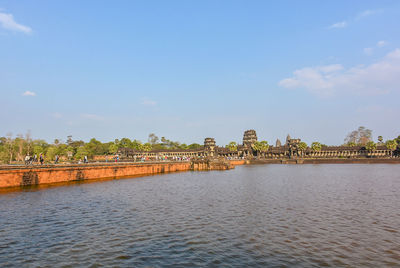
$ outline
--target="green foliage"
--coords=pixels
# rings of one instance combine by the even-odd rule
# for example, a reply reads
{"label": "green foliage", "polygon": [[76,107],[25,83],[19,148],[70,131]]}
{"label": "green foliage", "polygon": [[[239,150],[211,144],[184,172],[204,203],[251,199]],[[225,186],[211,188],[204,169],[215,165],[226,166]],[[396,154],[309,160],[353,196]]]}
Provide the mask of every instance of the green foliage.
{"label": "green foliage", "polygon": [[8,162],[9,158],[9,157],[6,147],[6,142],[1,141],[0,144],[0,164],[1,162],[5,163]]}
{"label": "green foliage", "polygon": [[55,146],[50,146],[47,150],[46,154],[44,155],[46,155],[46,159],[49,161],[55,160],[54,159],[55,157],[58,153],[58,148]]}
{"label": "green foliage", "polygon": [[135,139],[136,140],[133,140],[131,144],[131,148],[135,150],[140,150],[141,147],[142,149],[142,143],[139,141]]}
{"label": "green foliage", "polygon": [[179,148],[184,150],[188,149],[188,145],[184,143],[180,145]]}
{"label": "green foliage", "polygon": [[119,142],[118,146],[120,147],[118,148],[132,148],[132,141],[128,138],[122,138]]}
{"label": "green foliage", "polygon": [[357,145],[355,142],[351,141],[346,144],[346,145],[350,147],[353,147]]}
{"label": "green foliage", "polygon": [[256,141],[252,146],[253,150],[260,152],[267,152],[269,148],[269,145],[267,141],[263,141],[259,142],[260,141]]}
{"label": "green foliage", "polygon": [[149,142],[144,144],[140,141],[135,139],[132,140],[128,138],[117,139],[113,142],[109,142],[103,143],[93,138],[87,143],[80,140],[76,141],[72,139],[72,136],[68,136],[66,144],[62,143],[60,139],[55,139],[53,144],[48,144],[46,141],[38,139],[33,141],[27,133],[25,139],[23,135],[19,135],[13,139],[12,134],[8,134],[7,137],[0,137],[0,163],[8,163],[11,161],[23,161],[27,152],[31,155],[36,154],[38,158],[40,154],[43,154],[48,161],[53,161],[56,155],[63,156],[70,159],[81,159],[85,156],[92,157],[96,155],[112,154],[116,154],[119,148],[130,148],[139,151],[163,150],[168,149],[172,150],[179,149],[201,149],[203,146],[197,143],[195,143],[188,145],[168,140],[163,136],[161,140],[162,143],[158,143],[158,137],[154,134],[150,134],[151,143]]}
{"label": "green foliage", "polygon": [[114,143],[110,145],[109,148],[108,152],[111,154],[116,154],[118,150],[119,149],[117,144]]}
{"label": "green foliage", "polygon": [[311,144],[311,148],[314,152],[321,151],[322,147],[322,144],[318,142],[314,142]]}
{"label": "green foliage", "polygon": [[83,159],[85,155],[86,156],[88,155],[88,153],[85,147],[84,146],[80,146],[82,147],[77,148],[77,151],[74,157],[74,159]]}
{"label": "green foliage", "polygon": [[369,141],[365,146],[366,149],[371,152],[375,150],[376,150],[377,145],[373,141]]}
{"label": "green foliage", "polygon": [[394,139],[397,143],[398,144],[400,144],[400,134],[398,137]]}
{"label": "green foliage", "polygon": [[151,151],[152,149],[152,145],[150,143],[147,143],[143,144],[142,150],[145,151]]}
{"label": "green foliage", "polygon": [[233,142],[231,142],[225,147],[229,149],[229,151],[234,152],[236,152],[238,148],[237,147],[237,143],[232,141]]}
{"label": "green foliage", "polygon": [[396,140],[389,140],[387,141],[386,142],[386,147],[390,150],[394,151],[397,147],[398,143],[397,144]]}
{"label": "green foliage", "polygon": [[261,141],[260,144],[261,145],[260,150],[262,152],[267,152],[269,148],[269,145],[267,141]]}
{"label": "green foliage", "polygon": [[298,149],[301,151],[305,151],[307,149],[308,145],[304,142],[300,142],[298,145]]}
{"label": "green foliage", "polygon": [[203,147],[202,145],[195,143],[191,143],[193,144],[188,145],[188,149],[194,150],[198,150],[202,148]]}

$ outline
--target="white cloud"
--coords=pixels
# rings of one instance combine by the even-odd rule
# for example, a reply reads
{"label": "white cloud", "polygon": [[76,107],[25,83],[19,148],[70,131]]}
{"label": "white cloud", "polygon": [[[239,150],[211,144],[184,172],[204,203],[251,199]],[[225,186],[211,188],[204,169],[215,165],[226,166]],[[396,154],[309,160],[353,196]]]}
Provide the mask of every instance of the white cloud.
{"label": "white cloud", "polygon": [[373,51],[373,48],[364,48],[363,50],[365,54],[369,56],[372,55]]}
{"label": "white cloud", "polygon": [[26,96],[36,96],[36,93],[31,91],[26,91],[21,95]]}
{"label": "white cloud", "polygon": [[342,70],[343,68],[343,66],[339,64],[331,64],[333,65],[328,65],[322,66],[319,68],[321,72],[326,73],[328,73]]}
{"label": "white cloud", "polygon": [[142,98],[141,104],[145,106],[153,106],[151,107],[157,106],[157,102],[153,100],[146,98]]}
{"label": "white cloud", "polygon": [[329,29],[338,28],[344,28],[348,26],[350,21],[351,24],[352,22],[357,21],[364,18],[375,14],[382,13],[383,11],[382,9],[378,9],[376,10],[367,10],[363,11],[354,17],[347,20],[335,23],[328,27]]}
{"label": "white cloud", "polygon": [[367,10],[363,11],[357,15],[355,19],[358,20],[372,15],[382,13],[383,11],[382,9],[379,9],[375,10]]}
{"label": "white cloud", "polygon": [[0,12],[0,24],[4,29],[9,30],[22,32],[28,34],[29,34],[33,31],[32,30],[30,27],[17,23],[14,19],[13,15],[2,12]]}
{"label": "white cloud", "polygon": [[340,22],[338,22],[333,24],[328,28],[344,28],[348,25],[346,21],[342,21]]}
{"label": "white cloud", "polygon": [[[374,50],[374,48],[372,47],[367,47],[369,48],[364,48],[363,51],[365,54],[369,56],[373,54]],[[376,45],[377,48],[381,48],[387,45],[387,42],[383,40],[379,41],[378,41]]]}
{"label": "white cloud", "polygon": [[378,42],[377,43],[377,47],[383,47],[387,45],[387,42],[383,40],[382,40]]}
{"label": "white cloud", "polygon": [[294,71],[292,77],[284,79],[279,82],[280,86],[293,89],[297,88],[304,89],[311,93],[319,96],[326,97],[343,94],[350,95],[370,95],[385,94],[390,92],[399,91],[400,79],[400,49],[396,49],[388,54],[380,60],[369,65],[361,65],[346,69],[341,64],[312,67],[307,67]]}

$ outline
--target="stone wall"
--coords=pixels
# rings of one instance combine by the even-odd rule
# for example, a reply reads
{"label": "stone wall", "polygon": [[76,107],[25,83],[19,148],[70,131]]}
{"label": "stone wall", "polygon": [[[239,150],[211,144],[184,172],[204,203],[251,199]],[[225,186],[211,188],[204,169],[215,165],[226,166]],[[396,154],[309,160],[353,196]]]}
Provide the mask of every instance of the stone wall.
{"label": "stone wall", "polygon": [[56,165],[25,167],[20,167],[4,166],[0,168],[0,188],[15,187],[20,187],[36,185],[61,183],[66,182],[91,180],[102,179],[113,179],[127,177],[141,176],[173,172],[195,170],[224,170],[232,168],[236,165],[244,164],[245,161],[222,162],[205,160],[201,160],[196,162],[171,162],[167,163],[163,162],[154,163],[113,163],[70,165]]}
{"label": "stone wall", "polygon": [[184,171],[190,170],[190,162],[179,162],[177,163],[143,163],[137,164],[127,163],[107,164],[71,165],[49,166],[37,166],[29,168],[22,167],[16,168],[4,168],[0,169],[0,188],[26,186],[44,184],[48,184],[75,181],[91,180],[96,179],[109,179],[154,174],[171,172]]}

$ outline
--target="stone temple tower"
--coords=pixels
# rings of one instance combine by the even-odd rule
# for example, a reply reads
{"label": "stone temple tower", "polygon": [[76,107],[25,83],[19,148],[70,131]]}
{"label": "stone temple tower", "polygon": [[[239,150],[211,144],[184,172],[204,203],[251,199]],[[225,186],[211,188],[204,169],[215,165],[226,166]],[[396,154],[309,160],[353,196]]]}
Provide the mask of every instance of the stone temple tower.
{"label": "stone temple tower", "polygon": [[257,137],[256,132],[255,130],[247,130],[244,132],[243,139],[243,145],[247,147],[251,147],[252,144],[257,141]]}
{"label": "stone temple tower", "polygon": [[215,155],[215,151],[216,143],[214,138],[205,138],[204,143],[204,149],[207,155],[213,157]]}

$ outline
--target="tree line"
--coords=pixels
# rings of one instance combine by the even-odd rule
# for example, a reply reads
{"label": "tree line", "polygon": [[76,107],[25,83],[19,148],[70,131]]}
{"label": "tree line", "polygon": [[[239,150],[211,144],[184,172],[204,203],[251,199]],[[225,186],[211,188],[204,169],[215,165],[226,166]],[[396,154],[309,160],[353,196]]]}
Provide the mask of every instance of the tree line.
{"label": "tree line", "polygon": [[[41,139],[32,139],[30,132],[28,132],[24,135],[20,134],[14,137],[10,132],[4,137],[0,137],[0,163],[10,163],[14,161],[23,161],[26,155],[44,155],[47,161],[52,161],[57,154],[62,160],[79,160],[85,157],[91,158],[96,155],[113,155],[117,153],[120,148],[130,148],[137,151],[190,149],[200,149],[204,147],[197,143],[187,144],[169,140],[164,137],[160,138],[153,133],[149,134],[147,142],[144,143],[139,140],[135,139],[124,138],[104,143],[93,138],[89,142],[85,142],[81,140],[73,140],[72,136],[68,136],[65,143],[59,139],[55,139],[53,143],[49,143]],[[394,151],[400,143],[400,136],[391,140],[383,141],[383,136],[378,136],[377,143],[372,140],[372,131],[362,126],[347,135],[344,142],[343,146],[362,146],[370,151],[374,151],[378,145],[384,145],[390,150]],[[297,145],[300,151],[304,151],[308,148],[314,151],[321,151],[325,145],[318,142],[313,142],[310,147],[305,142],[301,142]],[[260,153],[264,153],[268,151],[270,146],[267,141],[257,141],[252,146],[254,150]],[[238,144],[235,142],[230,142],[226,147],[232,152],[237,151]]]}
{"label": "tree line", "polygon": [[59,139],[55,139],[53,143],[49,143],[42,139],[32,139],[30,132],[28,132],[24,135],[20,134],[14,137],[10,132],[4,137],[0,137],[0,163],[10,163],[14,161],[23,161],[26,155],[43,155],[47,161],[53,161],[57,155],[64,160],[82,160],[86,155],[89,159],[96,155],[115,155],[120,148],[130,148],[139,151],[164,150],[189,149],[198,149],[203,147],[200,144],[194,143],[187,145],[187,144],[169,140],[164,137],[159,138],[153,133],[149,134],[148,141],[144,143],[136,139],[123,138],[108,142],[102,142],[94,138],[87,142],[80,140],[74,140],[69,135],[64,143]]}

